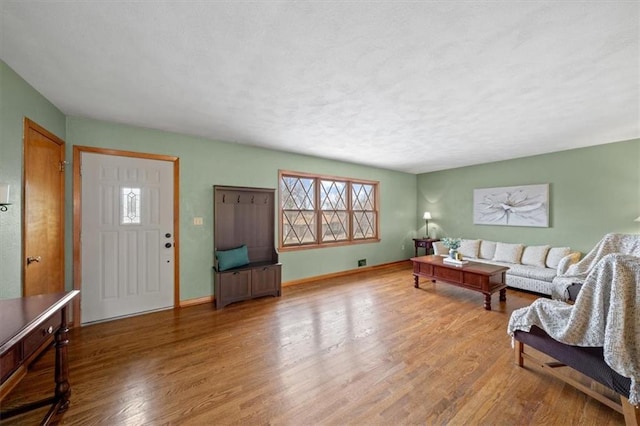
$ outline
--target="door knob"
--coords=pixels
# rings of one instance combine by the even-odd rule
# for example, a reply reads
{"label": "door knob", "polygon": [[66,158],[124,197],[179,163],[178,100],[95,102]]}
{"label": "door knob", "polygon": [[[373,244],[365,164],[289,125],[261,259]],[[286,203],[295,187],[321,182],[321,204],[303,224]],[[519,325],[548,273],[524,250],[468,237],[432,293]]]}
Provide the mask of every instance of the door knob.
{"label": "door knob", "polygon": [[26,258],[27,262],[27,266],[28,265],[35,262],[40,262],[41,260],[41,256],[30,256]]}

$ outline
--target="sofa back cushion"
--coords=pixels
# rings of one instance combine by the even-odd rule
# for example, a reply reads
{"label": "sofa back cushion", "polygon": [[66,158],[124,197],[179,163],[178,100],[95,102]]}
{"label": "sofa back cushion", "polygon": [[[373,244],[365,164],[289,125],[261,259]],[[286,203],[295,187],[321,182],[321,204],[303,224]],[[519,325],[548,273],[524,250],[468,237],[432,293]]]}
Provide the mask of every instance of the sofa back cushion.
{"label": "sofa back cushion", "polygon": [[436,242],[433,242],[432,245],[434,252],[435,255],[441,255],[439,256],[447,255],[449,250],[445,247],[443,242],[439,241]]}
{"label": "sofa back cushion", "polygon": [[545,263],[550,246],[548,245],[543,245],[541,246],[529,246],[525,247],[522,256],[521,262],[523,265],[527,265],[539,267],[543,268],[547,265]]}
{"label": "sofa back cushion", "polygon": [[480,240],[471,240],[463,239],[458,250],[461,255],[466,258],[478,258],[479,251],[480,245]]}
{"label": "sofa back cushion", "polygon": [[554,247],[549,250],[547,255],[546,262],[546,266],[549,268],[557,268],[562,258],[563,258],[571,253],[570,247]]}
{"label": "sofa back cushion", "polygon": [[491,260],[494,257],[496,249],[496,242],[490,241],[482,240],[480,245],[480,249],[479,258]]}
{"label": "sofa back cushion", "polygon": [[493,261],[510,263],[519,264],[521,259],[523,248],[524,246],[521,244],[513,244],[498,242],[496,245],[496,250],[493,259]]}

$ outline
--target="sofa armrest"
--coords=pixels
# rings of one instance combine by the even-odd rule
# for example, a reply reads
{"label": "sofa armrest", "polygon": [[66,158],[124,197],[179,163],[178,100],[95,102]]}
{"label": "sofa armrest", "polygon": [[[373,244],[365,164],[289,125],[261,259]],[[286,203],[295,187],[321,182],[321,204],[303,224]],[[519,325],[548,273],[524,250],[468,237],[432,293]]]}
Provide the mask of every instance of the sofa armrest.
{"label": "sofa armrest", "polygon": [[576,263],[580,260],[581,254],[580,252],[573,252],[568,255],[562,258],[559,263],[557,269],[557,276],[561,276],[565,274],[570,266]]}

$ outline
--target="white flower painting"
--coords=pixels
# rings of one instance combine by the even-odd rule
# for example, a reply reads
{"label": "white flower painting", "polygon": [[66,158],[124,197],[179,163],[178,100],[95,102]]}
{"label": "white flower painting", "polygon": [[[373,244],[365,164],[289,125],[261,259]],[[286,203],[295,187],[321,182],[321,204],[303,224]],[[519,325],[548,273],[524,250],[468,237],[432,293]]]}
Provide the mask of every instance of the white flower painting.
{"label": "white flower painting", "polygon": [[474,224],[520,226],[549,227],[549,196],[549,184],[532,185],[492,188],[474,189]]}

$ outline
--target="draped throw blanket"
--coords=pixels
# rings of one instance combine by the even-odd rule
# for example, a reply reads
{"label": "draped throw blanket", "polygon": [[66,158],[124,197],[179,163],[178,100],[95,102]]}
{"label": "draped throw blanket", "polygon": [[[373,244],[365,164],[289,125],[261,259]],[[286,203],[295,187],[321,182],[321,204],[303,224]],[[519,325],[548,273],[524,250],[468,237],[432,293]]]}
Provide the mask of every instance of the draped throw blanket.
{"label": "draped throw blanket", "polygon": [[631,379],[631,385],[629,402],[637,407],[640,403],[640,257],[620,254],[608,254],[601,259],[586,278],[574,306],[558,300],[537,299],[528,307],[515,310],[511,316],[508,327],[508,332],[513,338],[514,330],[530,331],[531,326],[536,325],[557,341],[570,345],[588,347],[603,347],[605,361],[610,367],[621,375]]}
{"label": "draped throw blanket", "polygon": [[595,247],[580,261],[568,267],[566,271],[555,277],[552,284],[552,292],[551,296],[553,299],[564,300],[568,300],[568,293],[567,288],[574,283],[583,283],[587,276],[595,267],[602,258],[609,254],[618,253],[640,257],[640,235],[636,234],[620,234],[610,233],[605,235]]}

